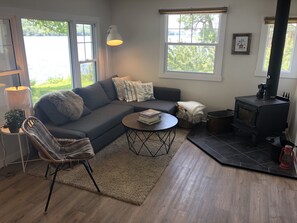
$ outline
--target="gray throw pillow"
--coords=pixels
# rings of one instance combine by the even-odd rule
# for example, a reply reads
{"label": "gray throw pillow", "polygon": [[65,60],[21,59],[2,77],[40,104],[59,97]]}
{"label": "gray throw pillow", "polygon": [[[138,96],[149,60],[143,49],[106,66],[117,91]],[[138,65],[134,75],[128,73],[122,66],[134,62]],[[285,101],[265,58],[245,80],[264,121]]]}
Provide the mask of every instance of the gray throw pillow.
{"label": "gray throw pillow", "polygon": [[40,108],[46,115],[51,122],[55,125],[60,125],[65,124],[70,121],[70,119],[59,112],[53,103],[52,103],[46,99],[42,97],[38,103]]}
{"label": "gray throw pillow", "polygon": [[107,104],[111,102],[110,101],[104,91],[99,81],[95,83],[86,87],[80,88],[76,88],[72,90],[77,94],[83,99],[84,103],[90,110],[94,110]]}

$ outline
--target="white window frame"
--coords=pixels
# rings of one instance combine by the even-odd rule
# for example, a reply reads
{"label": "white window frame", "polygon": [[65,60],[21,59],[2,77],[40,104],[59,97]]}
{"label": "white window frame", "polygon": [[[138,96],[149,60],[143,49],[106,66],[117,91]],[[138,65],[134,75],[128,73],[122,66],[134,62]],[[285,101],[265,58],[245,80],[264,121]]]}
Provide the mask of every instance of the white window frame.
{"label": "white window frame", "polygon": [[28,70],[26,58],[25,49],[22,30],[21,23],[22,18],[28,19],[45,20],[60,21],[64,21],[68,22],[69,26],[69,35],[71,51],[70,55],[71,57],[71,67],[73,75],[73,88],[77,87],[81,87],[80,76],[80,66],[79,68],[77,49],[76,30],[75,28],[76,24],[94,24],[94,44],[97,46],[93,46],[96,63],[96,79],[95,81],[100,79],[99,54],[99,49],[101,48],[100,41],[100,22],[98,17],[94,17],[71,15],[63,14],[51,12],[46,12],[33,10],[10,8],[4,8],[0,7],[0,13],[2,18],[7,17],[13,19],[14,22],[11,28],[15,35],[16,41],[14,39],[15,49],[15,54],[17,66],[19,68],[18,73],[22,74],[21,77],[21,84],[30,87],[30,83]]}
{"label": "white window frame", "polygon": [[[172,71],[166,71],[167,63],[166,65],[167,59],[167,41],[168,19],[168,15],[161,16],[161,28],[160,33],[161,31],[160,56],[161,59],[159,77],[162,78],[185,79],[195,80],[210,81],[222,81],[222,73],[223,55],[224,51],[225,33],[226,29],[227,13],[219,13],[221,17],[220,19],[218,40],[215,57],[214,72],[213,74],[207,73],[196,73],[192,72]],[[177,45],[182,45],[181,43]],[[199,45],[198,43],[194,45]]]}
{"label": "white window frame", "polygon": [[[96,76],[95,79],[95,83],[99,78],[99,58],[98,47],[99,43],[98,39],[99,33],[99,28],[97,28],[98,23],[89,21],[82,21],[79,20],[75,21],[67,21],[69,24],[70,45],[71,47],[70,52],[71,50],[71,61],[75,63],[70,63],[72,64],[73,80],[73,87],[80,87],[82,86],[81,79],[81,74],[80,65],[84,63],[93,62],[95,63],[95,68],[96,68],[95,72]],[[93,42],[93,52],[94,58],[93,60],[89,60],[79,61],[78,48],[77,36],[76,31],[76,25],[79,24],[88,24],[92,25],[93,30],[92,34]]]}
{"label": "white window frame", "polygon": [[0,71],[0,76],[8,76],[16,74],[23,74],[24,70],[22,68],[25,66],[24,63],[21,51],[20,37],[18,35],[17,22],[17,18],[14,16],[6,15],[2,15],[1,14],[0,19],[5,19],[9,20],[10,24],[11,34],[13,43],[15,60],[16,64],[16,69],[14,69],[6,71]]}
{"label": "white window frame", "polygon": [[[255,76],[259,76],[263,77],[263,76],[267,77],[267,70],[264,70],[264,59],[265,55],[266,45],[269,29],[269,24],[263,24],[261,29],[261,33],[259,46],[257,62],[255,73]],[[288,73],[288,71],[281,71],[280,78],[292,78],[296,79],[297,77],[297,62],[293,62],[297,60],[297,28],[296,26],[295,37],[295,43],[293,49],[293,54],[291,60],[291,69]]]}

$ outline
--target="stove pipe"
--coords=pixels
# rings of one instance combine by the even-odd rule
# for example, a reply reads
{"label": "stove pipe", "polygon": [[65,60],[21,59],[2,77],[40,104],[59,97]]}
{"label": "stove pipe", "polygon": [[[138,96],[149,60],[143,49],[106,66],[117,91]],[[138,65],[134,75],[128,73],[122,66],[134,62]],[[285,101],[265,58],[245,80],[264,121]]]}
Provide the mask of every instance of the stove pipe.
{"label": "stove pipe", "polygon": [[281,69],[282,60],[284,47],[285,43],[287,27],[289,15],[290,7],[291,0],[278,0],[277,5],[273,35],[272,41],[270,58],[269,63],[266,83],[266,87],[265,100],[268,100],[276,97]]}

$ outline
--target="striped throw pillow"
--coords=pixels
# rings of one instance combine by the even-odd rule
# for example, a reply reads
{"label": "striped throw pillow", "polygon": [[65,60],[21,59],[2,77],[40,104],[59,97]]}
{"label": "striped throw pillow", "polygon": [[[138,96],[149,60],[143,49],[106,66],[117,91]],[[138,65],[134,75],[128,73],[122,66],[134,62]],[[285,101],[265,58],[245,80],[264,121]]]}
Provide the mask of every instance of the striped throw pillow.
{"label": "striped throw pillow", "polygon": [[118,100],[119,100],[123,101],[125,98],[125,88],[124,81],[129,79],[129,77],[127,76],[123,77],[118,77],[112,78],[112,80],[114,84],[117,94],[117,96]]}
{"label": "striped throw pillow", "polygon": [[125,101],[129,102],[136,101],[137,99],[136,91],[135,87],[136,83],[141,83],[141,81],[126,81],[125,79],[124,83],[125,89],[124,93],[125,97]]}

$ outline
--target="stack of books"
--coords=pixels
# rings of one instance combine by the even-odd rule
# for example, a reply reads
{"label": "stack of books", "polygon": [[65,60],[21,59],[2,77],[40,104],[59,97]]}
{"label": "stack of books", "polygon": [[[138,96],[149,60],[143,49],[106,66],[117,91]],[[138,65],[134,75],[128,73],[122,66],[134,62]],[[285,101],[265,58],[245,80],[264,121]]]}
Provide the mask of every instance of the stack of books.
{"label": "stack of books", "polygon": [[157,123],[161,121],[161,112],[153,109],[150,109],[143,111],[139,113],[139,116],[138,121],[143,123],[146,124],[151,125]]}

